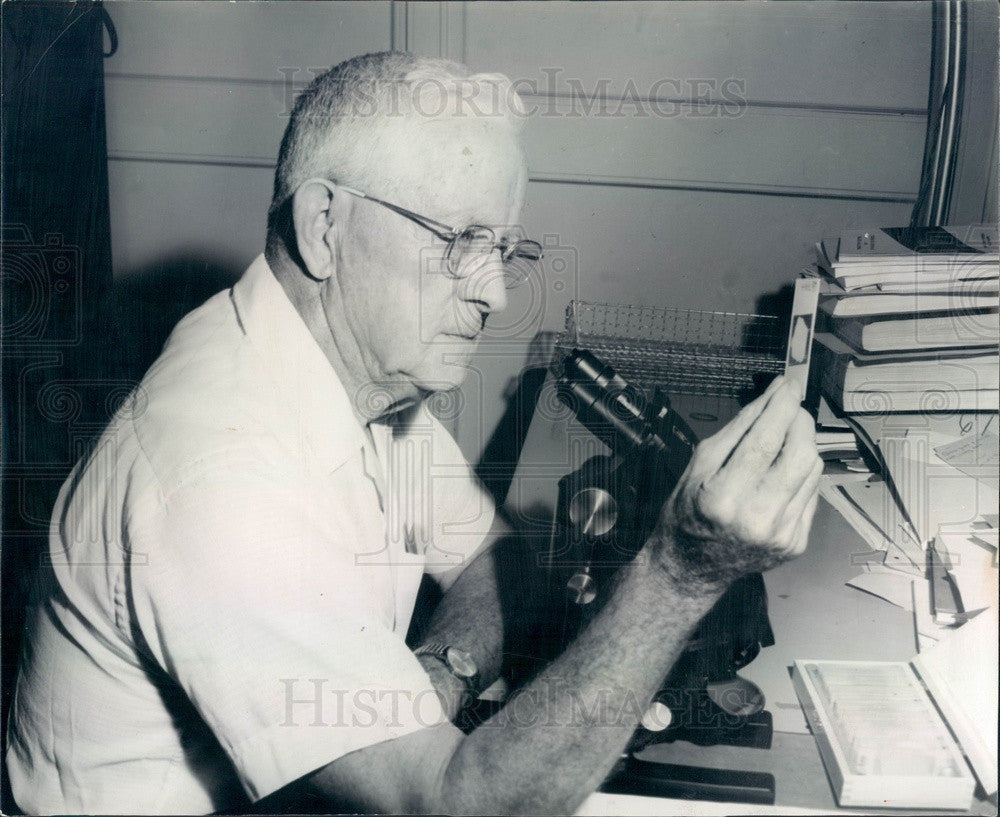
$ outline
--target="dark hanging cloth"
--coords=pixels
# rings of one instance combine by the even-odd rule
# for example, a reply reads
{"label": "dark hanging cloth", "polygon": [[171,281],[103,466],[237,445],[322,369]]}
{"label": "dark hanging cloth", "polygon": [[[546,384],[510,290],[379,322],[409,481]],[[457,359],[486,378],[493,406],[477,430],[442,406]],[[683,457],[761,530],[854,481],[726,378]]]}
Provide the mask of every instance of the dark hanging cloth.
{"label": "dark hanging cloth", "polygon": [[[3,427],[2,542],[3,728],[4,736],[29,585],[43,558],[50,513],[61,482],[107,416],[115,378],[106,363],[96,309],[112,283],[102,54],[106,37],[113,47],[115,37],[100,3],[26,2],[2,4],[3,73],[2,182],[2,415]],[[4,792],[4,812],[12,805]]]}

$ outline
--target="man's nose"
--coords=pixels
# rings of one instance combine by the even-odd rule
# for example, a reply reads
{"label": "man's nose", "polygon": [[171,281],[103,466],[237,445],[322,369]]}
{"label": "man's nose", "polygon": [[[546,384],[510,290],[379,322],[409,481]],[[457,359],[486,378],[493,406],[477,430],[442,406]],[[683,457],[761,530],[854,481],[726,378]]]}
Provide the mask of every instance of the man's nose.
{"label": "man's nose", "polygon": [[478,260],[469,275],[461,280],[460,294],[463,300],[474,303],[479,311],[486,313],[504,310],[507,305],[507,290],[505,282],[504,267],[499,250],[497,250]]}

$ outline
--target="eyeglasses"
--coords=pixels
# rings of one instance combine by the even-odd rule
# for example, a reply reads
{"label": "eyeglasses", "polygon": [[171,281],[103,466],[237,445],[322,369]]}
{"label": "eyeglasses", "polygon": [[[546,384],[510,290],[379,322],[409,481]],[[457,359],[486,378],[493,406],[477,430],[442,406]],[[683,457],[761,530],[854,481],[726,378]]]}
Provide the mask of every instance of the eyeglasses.
{"label": "eyeglasses", "polygon": [[526,281],[531,274],[539,268],[542,255],[542,245],[536,241],[525,239],[513,240],[503,236],[498,239],[494,230],[483,225],[471,225],[458,229],[349,187],[338,185],[339,189],[352,195],[377,203],[418,224],[449,244],[444,259],[444,269],[450,278],[465,278],[472,272],[473,265],[468,262],[471,257],[486,255],[499,250],[503,267],[505,288],[512,289]]}

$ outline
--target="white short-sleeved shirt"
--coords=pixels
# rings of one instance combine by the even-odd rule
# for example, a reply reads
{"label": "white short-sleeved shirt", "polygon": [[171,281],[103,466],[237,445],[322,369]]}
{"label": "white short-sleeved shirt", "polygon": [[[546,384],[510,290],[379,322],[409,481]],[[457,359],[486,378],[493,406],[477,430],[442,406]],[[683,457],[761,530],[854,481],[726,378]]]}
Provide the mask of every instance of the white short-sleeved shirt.
{"label": "white short-sleeved shirt", "polygon": [[132,397],[62,488],[51,525],[48,585],[31,612],[11,717],[7,765],[16,801],[28,813],[204,813],[263,796],[351,751],[439,723],[444,717],[428,676],[403,642],[420,580],[425,570],[448,582],[482,543],[494,510],[447,431],[421,406],[367,432],[353,416],[347,393],[261,256],[231,290],[218,294],[182,321]]}

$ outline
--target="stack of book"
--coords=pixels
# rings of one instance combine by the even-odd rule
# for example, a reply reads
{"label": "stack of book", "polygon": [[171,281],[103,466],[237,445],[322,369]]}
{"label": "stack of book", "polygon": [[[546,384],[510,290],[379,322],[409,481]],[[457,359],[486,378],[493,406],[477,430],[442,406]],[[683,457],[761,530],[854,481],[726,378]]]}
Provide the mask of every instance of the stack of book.
{"label": "stack of book", "polygon": [[997,227],[980,225],[972,227],[889,228],[847,231],[836,240],[817,245],[822,285],[817,323],[816,365],[823,394],[847,413],[869,413],[945,411],[997,411],[1000,380],[998,297],[1000,270]]}

